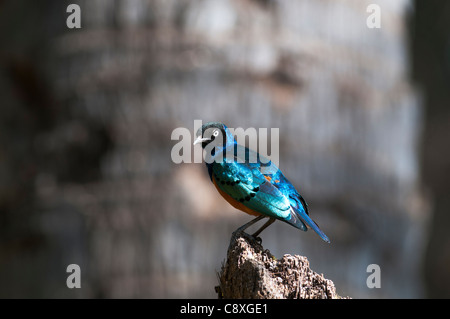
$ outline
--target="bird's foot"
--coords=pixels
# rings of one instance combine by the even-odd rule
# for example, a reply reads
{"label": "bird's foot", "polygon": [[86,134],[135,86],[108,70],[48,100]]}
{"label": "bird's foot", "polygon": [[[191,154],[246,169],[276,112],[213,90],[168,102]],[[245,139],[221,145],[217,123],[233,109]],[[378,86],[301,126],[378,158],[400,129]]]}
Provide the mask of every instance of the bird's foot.
{"label": "bird's foot", "polygon": [[262,238],[258,236],[250,235],[254,240],[260,244],[262,244]]}
{"label": "bird's foot", "polygon": [[251,235],[245,232],[244,230],[258,221],[265,217],[264,215],[261,215],[252,220],[244,225],[240,227],[234,232],[233,231],[233,236],[237,236],[239,234],[248,238],[256,242],[261,245],[262,241],[262,239],[258,236],[262,231],[263,230],[275,221],[275,219],[274,218],[270,218],[268,222],[267,222],[259,229],[253,234]]}
{"label": "bird's foot", "polygon": [[233,236],[236,237],[244,237],[248,240],[257,242],[259,244],[263,243],[261,237],[250,234],[240,229],[237,229],[237,230],[233,232]]}

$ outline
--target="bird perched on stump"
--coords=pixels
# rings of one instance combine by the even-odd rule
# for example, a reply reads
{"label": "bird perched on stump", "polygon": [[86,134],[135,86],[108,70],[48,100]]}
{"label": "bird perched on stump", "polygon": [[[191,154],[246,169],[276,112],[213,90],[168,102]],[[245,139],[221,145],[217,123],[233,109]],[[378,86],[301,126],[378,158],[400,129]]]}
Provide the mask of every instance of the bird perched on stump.
{"label": "bird perched on stump", "polygon": [[263,218],[268,217],[268,221],[255,232],[252,236],[256,238],[262,231],[278,219],[306,232],[308,228],[313,229],[323,240],[329,243],[329,239],[314,221],[309,217],[308,208],[306,202],[276,165],[256,152],[238,144],[229,130],[224,124],[217,122],[210,122],[205,124],[197,131],[194,145],[199,143],[206,152],[205,160],[210,178],[218,191],[234,208],[257,217],[239,228],[238,231],[242,231]]}

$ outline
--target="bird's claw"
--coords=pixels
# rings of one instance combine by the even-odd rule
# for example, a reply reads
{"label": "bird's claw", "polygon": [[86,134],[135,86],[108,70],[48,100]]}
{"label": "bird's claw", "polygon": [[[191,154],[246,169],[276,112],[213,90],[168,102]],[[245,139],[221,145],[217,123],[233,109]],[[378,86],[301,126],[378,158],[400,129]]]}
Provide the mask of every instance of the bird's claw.
{"label": "bird's claw", "polygon": [[262,244],[262,238],[258,236],[255,236],[251,235],[251,236],[254,240],[260,244]]}

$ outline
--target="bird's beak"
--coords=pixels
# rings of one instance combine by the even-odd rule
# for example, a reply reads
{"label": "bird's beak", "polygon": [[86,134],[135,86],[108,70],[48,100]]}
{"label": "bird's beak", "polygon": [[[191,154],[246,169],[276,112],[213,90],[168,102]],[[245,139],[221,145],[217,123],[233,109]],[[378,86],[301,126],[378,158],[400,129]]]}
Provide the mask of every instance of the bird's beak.
{"label": "bird's beak", "polygon": [[200,136],[198,136],[194,142],[193,145],[195,145],[202,142],[207,141],[212,139],[209,138],[203,138]]}

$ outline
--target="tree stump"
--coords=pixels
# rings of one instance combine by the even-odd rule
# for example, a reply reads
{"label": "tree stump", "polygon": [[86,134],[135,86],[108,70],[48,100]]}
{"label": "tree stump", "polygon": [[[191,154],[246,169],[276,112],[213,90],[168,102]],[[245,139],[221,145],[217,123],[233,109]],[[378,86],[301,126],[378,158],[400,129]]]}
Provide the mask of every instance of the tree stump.
{"label": "tree stump", "polygon": [[254,238],[243,232],[233,232],[227,254],[227,259],[223,265],[219,274],[219,284],[216,288],[219,298],[229,299],[234,298],[267,299],[337,299],[342,298],[336,292],[335,285],[331,280],[324,278],[323,274],[319,274],[310,269],[308,258],[303,256],[286,254],[281,259],[277,259]]}

